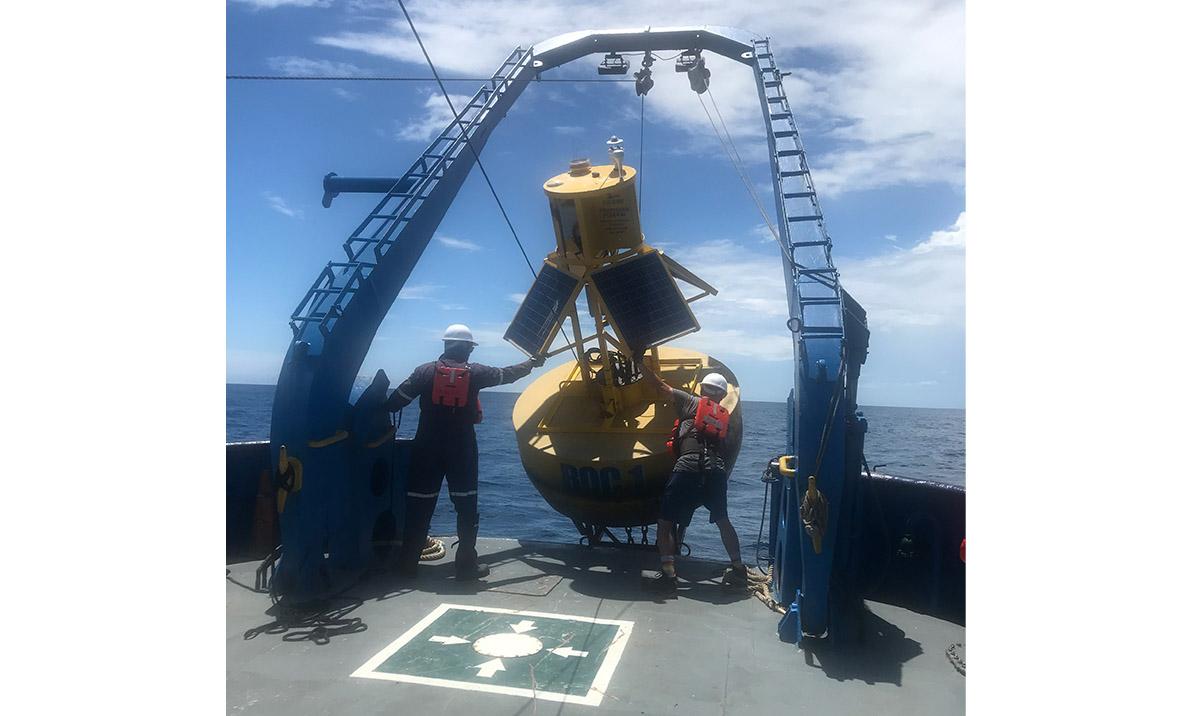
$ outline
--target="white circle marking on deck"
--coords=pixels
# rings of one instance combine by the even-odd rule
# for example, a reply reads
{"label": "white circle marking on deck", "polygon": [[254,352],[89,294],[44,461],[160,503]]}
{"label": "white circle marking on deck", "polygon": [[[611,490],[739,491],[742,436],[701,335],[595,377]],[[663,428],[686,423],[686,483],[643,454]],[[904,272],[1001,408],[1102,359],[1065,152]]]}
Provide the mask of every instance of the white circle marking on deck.
{"label": "white circle marking on deck", "polygon": [[543,646],[541,641],[535,637],[526,634],[500,633],[483,637],[474,642],[473,647],[475,651],[486,656],[503,658],[521,657],[534,654],[542,650]]}

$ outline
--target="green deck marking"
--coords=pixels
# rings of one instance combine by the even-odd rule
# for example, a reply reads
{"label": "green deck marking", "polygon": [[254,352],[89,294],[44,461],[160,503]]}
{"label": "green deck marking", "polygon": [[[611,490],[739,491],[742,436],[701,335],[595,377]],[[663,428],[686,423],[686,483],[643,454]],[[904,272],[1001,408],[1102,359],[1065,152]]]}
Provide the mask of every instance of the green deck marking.
{"label": "green deck marking", "polygon": [[356,676],[515,695],[598,706],[632,630],[633,622],[468,606],[443,604],[352,674]]}

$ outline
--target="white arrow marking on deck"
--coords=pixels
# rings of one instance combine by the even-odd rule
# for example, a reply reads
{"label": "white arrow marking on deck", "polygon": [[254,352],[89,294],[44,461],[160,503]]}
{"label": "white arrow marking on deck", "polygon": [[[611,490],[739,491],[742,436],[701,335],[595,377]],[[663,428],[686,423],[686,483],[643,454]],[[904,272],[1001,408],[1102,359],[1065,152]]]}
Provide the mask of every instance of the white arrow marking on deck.
{"label": "white arrow marking on deck", "polygon": [[428,641],[441,643],[447,645],[471,643],[468,640],[454,636],[431,636]]}
{"label": "white arrow marking on deck", "polygon": [[495,658],[487,662],[471,668],[479,669],[478,676],[486,678],[490,678],[498,671],[506,670],[501,659]]}
{"label": "white arrow marking on deck", "polygon": [[535,629],[534,622],[529,620],[523,620],[517,624],[511,624],[510,627],[518,634]]}
{"label": "white arrow marking on deck", "polygon": [[550,652],[564,658],[573,656],[580,657],[586,657],[589,652],[585,651],[578,651],[568,647],[561,647],[559,648],[551,649]]}

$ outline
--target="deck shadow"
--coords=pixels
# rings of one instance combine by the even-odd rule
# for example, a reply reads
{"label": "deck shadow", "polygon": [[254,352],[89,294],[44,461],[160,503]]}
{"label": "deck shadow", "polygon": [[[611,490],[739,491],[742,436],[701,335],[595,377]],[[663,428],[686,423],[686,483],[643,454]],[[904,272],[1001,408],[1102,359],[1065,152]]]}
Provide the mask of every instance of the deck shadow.
{"label": "deck shadow", "polygon": [[487,591],[506,592],[505,588],[532,584],[549,576],[558,577],[577,593],[600,599],[635,602],[642,601],[662,602],[674,598],[692,599],[716,605],[726,604],[751,598],[747,592],[730,589],[719,584],[724,565],[700,560],[683,559],[679,564],[679,589],[673,594],[663,594],[647,588],[643,575],[645,565],[655,561],[652,551],[628,551],[624,548],[594,548],[533,542],[520,542],[519,546],[480,555],[480,561],[493,569],[492,575],[480,582],[460,582],[454,578],[454,567],[449,555],[438,563],[423,564],[416,579],[402,579],[386,573],[377,573],[351,593],[359,597],[372,600],[390,599],[414,591],[454,596],[471,595]]}
{"label": "deck shadow", "polygon": [[486,592],[546,596],[564,582],[574,592],[601,600],[662,603],[674,599],[690,599],[719,606],[753,598],[748,592],[720,585],[724,565],[711,561],[683,558],[678,564],[679,588],[668,595],[647,587],[646,568],[658,562],[652,550],[565,545],[522,541],[514,546],[480,555],[480,562],[493,568],[492,574],[482,581],[460,581],[455,578],[452,553],[433,563],[422,563],[415,578],[404,578],[387,568],[375,568],[365,573],[351,586],[338,595],[316,603],[290,609],[273,604],[264,614],[275,619],[245,631],[247,640],[263,634],[279,635],[286,641],[310,640],[322,646],[333,638],[363,632],[369,625],[351,614],[365,603],[386,601],[417,592],[447,596],[470,596]]}
{"label": "deck shadow", "polygon": [[864,607],[861,637],[857,642],[835,645],[805,639],[801,644],[806,664],[820,668],[827,677],[840,681],[858,680],[869,684],[886,683],[901,686],[903,664],[925,652],[920,643],[908,637],[902,629]]}
{"label": "deck shadow", "polygon": [[352,597],[340,596],[291,609],[275,603],[264,612],[273,620],[247,630],[243,634],[243,640],[250,640],[264,634],[277,635],[284,641],[310,641],[319,646],[327,645],[335,637],[359,633],[367,630],[367,624],[357,617],[349,615],[363,605],[363,600]]}
{"label": "deck shadow", "polygon": [[571,589],[580,594],[600,599],[634,602],[662,602],[672,599],[691,599],[717,605],[727,604],[752,598],[747,591],[728,588],[718,583],[724,572],[724,565],[703,560],[686,558],[678,562],[679,586],[674,593],[658,592],[648,586],[647,568],[657,565],[657,555],[654,551],[621,547],[585,547],[521,541],[525,554],[519,559],[537,572],[561,576]]}

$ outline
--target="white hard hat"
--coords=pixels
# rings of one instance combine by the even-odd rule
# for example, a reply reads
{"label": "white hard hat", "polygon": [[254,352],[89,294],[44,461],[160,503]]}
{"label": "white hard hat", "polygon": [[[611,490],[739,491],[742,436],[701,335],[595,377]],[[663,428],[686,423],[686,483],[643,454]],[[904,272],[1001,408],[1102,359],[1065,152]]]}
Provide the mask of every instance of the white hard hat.
{"label": "white hard hat", "polygon": [[709,386],[720,391],[722,394],[728,394],[728,384],[726,378],[720,374],[714,372],[706,375],[701,382],[701,386]]}
{"label": "white hard hat", "polygon": [[443,337],[443,341],[458,341],[471,343],[473,345],[479,345],[473,338],[471,330],[465,324],[452,324],[446,328]]}

